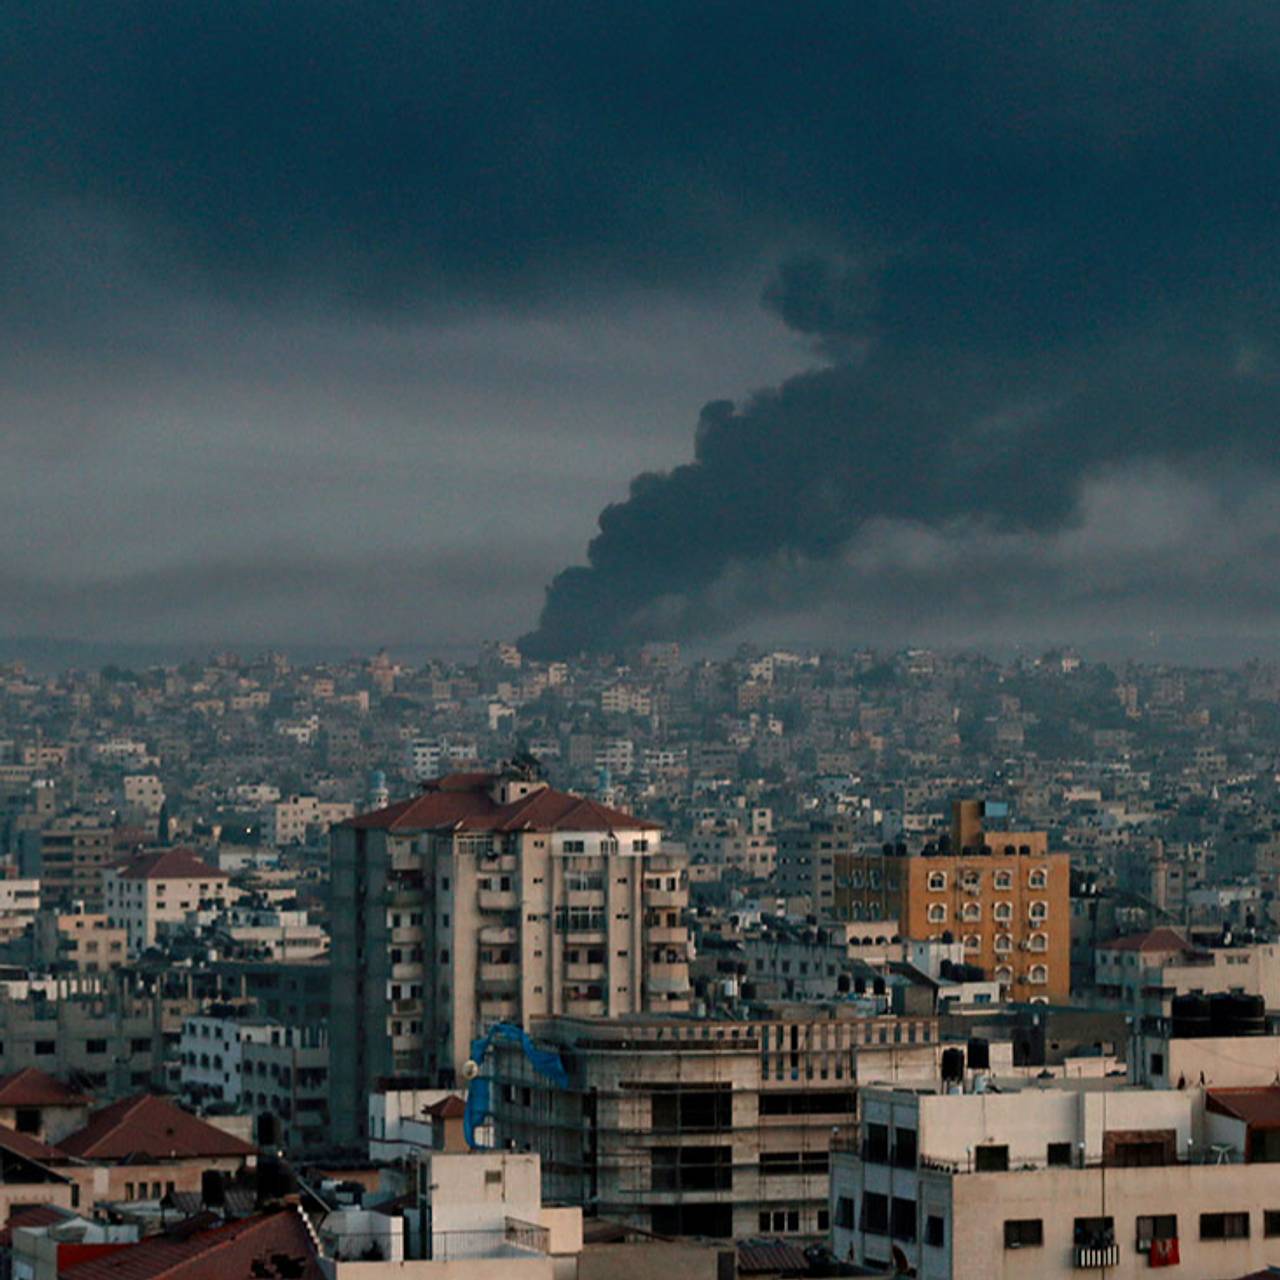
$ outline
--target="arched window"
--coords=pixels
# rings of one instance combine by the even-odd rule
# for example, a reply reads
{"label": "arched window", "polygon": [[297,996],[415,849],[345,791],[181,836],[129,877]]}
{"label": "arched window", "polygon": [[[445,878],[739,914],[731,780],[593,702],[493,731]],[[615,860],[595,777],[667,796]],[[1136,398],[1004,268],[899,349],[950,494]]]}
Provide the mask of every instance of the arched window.
{"label": "arched window", "polygon": [[962,885],[965,889],[976,888],[980,887],[981,879],[981,872],[975,869],[967,869],[962,872],[961,881]]}
{"label": "arched window", "polygon": [[978,902],[966,902],[962,909],[961,918],[965,921],[977,921],[981,919],[981,904]]}
{"label": "arched window", "polygon": [[993,910],[993,915],[996,920],[1003,921],[1011,920],[1013,912],[1011,903],[1002,901],[995,904]]}
{"label": "arched window", "polygon": [[943,891],[946,887],[946,873],[943,871],[931,871],[928,876],[927,886],[930,891]]}
{"label": "arched window", "polygon": [[1047,887],[1047,871],[1043,868],[1032,869],[1029,875],[1029,884],[1032,889],[1042,889]]}
{"label": "arched window", "polygon": [[1030,983],[1040,985],[1047,983],[1048,979],[1048,970],[1046,965],[1042,964],[1036,964],[1031,967],[1028,974],[1028,979]]}
{"label": "arched window", "polygon": [[850,879],[851,886],[854,888],[862,888],[864,883],[862,871],[856,869],[851,872]]}
{"label": "arched window", "polygon": [[931,923],[940,923],[945,921],[947,917],[947,911],[945,905],[941,903],[933,903],[928,906],[927,911],[927,920]]}
{"label": "arched window", "polygon": [[994,972],[995,980],[1006,985],[1011,983],[1013,979],[1013,975],[1011,967],[1007,965],[1001,965],[996,967]]}
{"label": "arched window", "polygon": [[871,870],[868,874],[868,881],[869,887],[875,889],[880,887],[880,874],[878,870]]}
{"label": "arched window", "polygon": [[860,920],[862,916],[862,904],[859,902],[855,902],[851,904],[851,916],[853,920]]}
{"label": "arched window", "polygon": [[1008,952],[1012,950],[1013,942],[1012,938],[1009,934],[1003,933],[997,935],[994,941],[994,947],[997,952]]}
{"label": "arched window", "polygon": [[1012,889],[1013,885],[1013,879],[1012,872],[1005,870],[1000,870],[995,873],[994,880],[994,886],[997,891],[1008,891]]}
{"label": "arched window", "polygon": [[978,934],[969,934],[964,937],[963,944],[965,950],[974,951],[979,950],[981,946],[981,940]]}
{"label": "arched window", "polygon": [[1046,934],[1042,932],[1034,932],[1029,939],[1029,949],[1034,952],[1043,952],[1047,951],[1048,943],[1048,939]]}
{"label": "arched window", "polygon": [[1035,900],[1030,903],[1029,912],[1031,919],[1036,920],[1043,920],[1047,918],[1048,910],[1048,903],[1043,900]]}

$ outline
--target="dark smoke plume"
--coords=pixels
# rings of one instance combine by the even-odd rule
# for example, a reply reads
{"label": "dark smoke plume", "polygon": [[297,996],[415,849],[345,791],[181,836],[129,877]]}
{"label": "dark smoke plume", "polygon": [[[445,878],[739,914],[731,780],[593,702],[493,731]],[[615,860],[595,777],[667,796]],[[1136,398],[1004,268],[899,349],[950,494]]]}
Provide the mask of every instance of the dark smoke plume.
{"label": "dark smoke plume", "polygon": [[[791,379],[736,406],[722,400],[706,405],[699,420],[692,463],[634,479],[627,500],[604,509],[584,566],[568,568],[553,579],[538,628],[520,641],[532,657],[621,649],[648,640],[713,636],[751,619],[753,572],[760,583],[759,609],[780,562],[804,569],[805,590],[814,591],[823,563],[834,563],[863,530],[889,520],[941,531],[958,524],[999,534],[1048,535],[1076,521],[1083,485],[1111,469],[1145,463],[1216,466],[1232,462],[1274,468],[1280,388],[1218,333],[1178,327],[1118,345],[1110,342],[1003,352],[929,349],[904,341],[878,340],[868,353]],[[839,274],[806,267],[785,273],[766,299],[827,352],[864,346],[858,325],[845,305],[855,295]],[[713,588],[731,570],[737,571],[736,600],[728,610]],[[787,281],[815,291],[807,301],[787,292]]]}

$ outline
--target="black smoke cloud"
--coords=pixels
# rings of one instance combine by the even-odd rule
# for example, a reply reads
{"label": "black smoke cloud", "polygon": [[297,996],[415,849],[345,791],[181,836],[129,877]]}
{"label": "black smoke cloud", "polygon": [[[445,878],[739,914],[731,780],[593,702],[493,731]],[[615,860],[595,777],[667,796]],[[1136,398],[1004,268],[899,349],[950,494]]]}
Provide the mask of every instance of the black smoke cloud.
{"label": "black smoke cloud", "polygon": [[[57,366],[60,343],[85,363],[142,361],[150,337],[130,327],[130,309],[204,297],[254,316],[422,321],[443,312],[597,307],[625,293],[707,297],[769,275],[763,303],[816,353],[817,368],[735,405],[716,401],[702,412],[690,463],[634,480],[629,498],[606,509],[585,563],[555,578],[530,650],[555,653],[657,637],[732,634],[766,608],[821,611],[847,595],[845,619],[856,623],[874,545],[938,549],[963,537],[1019,566],[1018,581],[1063,581],[1052,550],[1082,525],[1097,487],[1135,469],[1273,474],[1280,162],[1280,16],[1249,0],[1119,7],[1109,1],[995,0],[979,6],[905,0],[775,5],[461,0],[123,0],[110,6],[84,0],[0,1],[0,331],[12,340],[6,362]],[[547,430],[527,448],[568,457],[574,442]],[[902,569],[902,595],[937,580]],[[633,425],[601,418],[600,435],[621,439]]]}
{"label": "black smoke cloud", "polygon": [[[620,648],[647,638],[697,638],[737,632],[772,611],[804,617],[840,601],[845,636],[860,634],[859,590],[886,587],[851,569],[874,539],[907,530],[972,544],[974,559],[951,567],[950,591],[921,564],[898,565],[895,586],[903,601],[927,586],[942,608],[968,591],[980,595],[993,546],[1026,586],[1022,609],[1045,612],[1033,571],[1067,597],[1078,593],[1054,548],[1082,526],[1092,489],[1154,468],[1232,483],[1244,467],[1259,482],[1276,474],[1280,391],[1269,360],[1277,335],[1276,233],[1264,211],[1280,191],[1264,111],[1280,104],[1280,63],[1255,59],[1242,40],[1273,47],[1274,30],[1222,28],[1199,6],[1177,6],[1158,30],[1086,7],[1070,17],[1031,5],[1001,37],[981,19],[945,73],[887,130],[863,164],[843,240],[832,255],[807,252],[784,261],[762,300],[829,363],[737,404],[713,402],[701,412],[691,463],[634,480],[628,498],[603,510],[584,565],[567,568],[551,582],[538,628],[521,641],[533,655]],[[1133,565],[1128,591],[1149,610],[1149,582],[1177,582],[1176,565]],[[992,598],[992,607],[1018,613],[1018,602]],[[914,128],[927,118],[934,135],[926,141]]]}

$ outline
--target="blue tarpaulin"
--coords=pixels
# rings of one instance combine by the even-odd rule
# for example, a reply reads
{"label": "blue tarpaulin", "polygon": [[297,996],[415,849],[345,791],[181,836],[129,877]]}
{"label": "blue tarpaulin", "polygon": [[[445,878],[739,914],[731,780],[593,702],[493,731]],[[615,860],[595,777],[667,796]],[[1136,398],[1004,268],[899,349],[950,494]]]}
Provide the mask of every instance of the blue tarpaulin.
{"label": "blue tarpaulin", "polygon": [[[567,1088],[569,1083],[567,1073],[558,1054],[553,1051],[539,1049],[524,1030],[512,1024],[497,1023],[484,1036],[472,1041],[471,1058],[480,1067],[494,1040],[520,1044],[527,1059],[536,1072],[559,1088]],[[478,1077],[469,1082],[464,1118],[464,1135],[469,1148],[476,1149],[475,1132],[491,1114],[491,1092],[489,1078]]]}

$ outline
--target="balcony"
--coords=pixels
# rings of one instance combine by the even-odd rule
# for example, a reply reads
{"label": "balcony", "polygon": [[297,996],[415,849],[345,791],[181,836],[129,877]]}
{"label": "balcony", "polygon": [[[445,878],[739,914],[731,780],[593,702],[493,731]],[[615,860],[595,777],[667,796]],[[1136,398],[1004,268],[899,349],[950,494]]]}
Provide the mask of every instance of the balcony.
{"label": "balcony", "polygon": [[518,932],[516,928],[502,925],[484,925],[479,931],[479,941],[485,945],[514,945],[517,941]]}
{"label": "balcony", "polygon": [[477,894],[477,902],[479,910],[483,912],[504,911],[515,910],[519,905],[518,895],[515,890],[485,889],[480,889]]}
{"label": "balcony", "polygon": [[647,889],[644,894],[644,904],[646,908],[659,909],[680,909],[688,905],[688,894],[686,890]]}
{"label": "balcony", "polygon": [[1120,1261],[1120,1248],[1118,1243],[1093,1245],[1078,1245],[1073,1247],[1072,1263],[1073,1269],[1099,1269],[1117,1266]]}
{"label": "balcony", "polygon": [[683,926],[652,926],[646,930],[645,937],[647,942],[654,945],[660,945],[664,944],[686,946],[688,941],[688,930]]}

